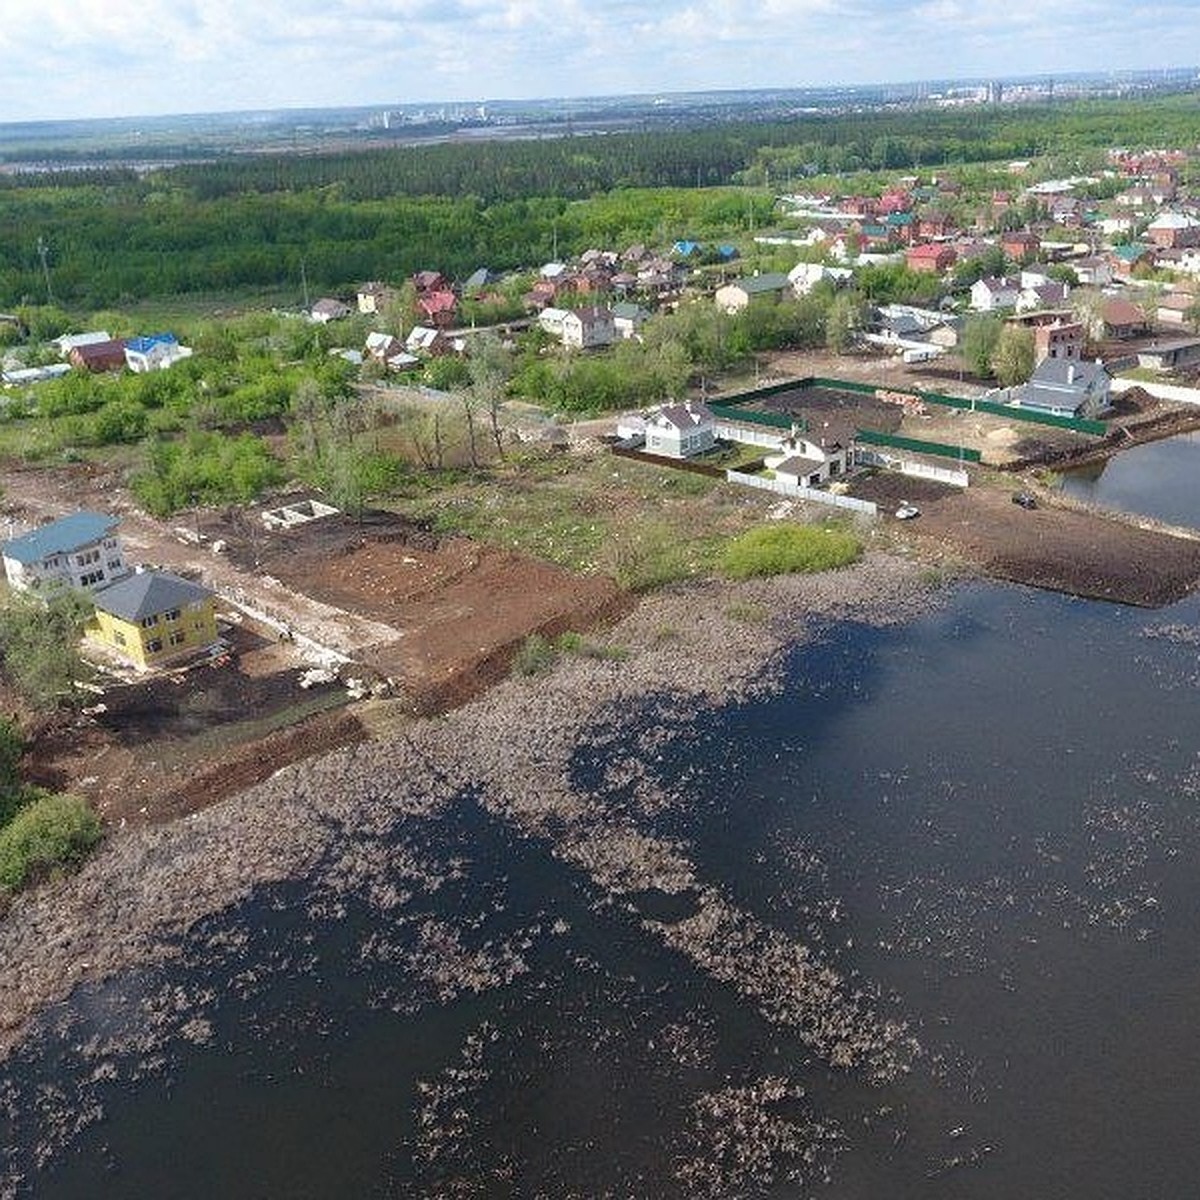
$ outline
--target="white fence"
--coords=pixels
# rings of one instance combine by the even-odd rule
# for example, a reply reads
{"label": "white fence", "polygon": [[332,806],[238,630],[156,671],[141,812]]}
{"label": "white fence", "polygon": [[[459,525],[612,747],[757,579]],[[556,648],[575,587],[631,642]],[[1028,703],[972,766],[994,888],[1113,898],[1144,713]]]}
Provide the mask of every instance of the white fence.
{"label": "white fence", "polygon": [[773,432],[762,428],[756,428],[719,420],[714,425],[715,436],[721,439],[779,450],[787,432],[781,429]]}
{"label": "white fence", "polygon": [[969,485],[969,477],[966,471],[949,469],[883,452],[877,449],[856,446],[853,453],[855,462],[861,465],[877,466],[909,476],[934,480],[964,488]]}
{"label": "white fence", "polygon": [[1122,394],[1134,388],[1141,388],[1155,398],[1193,404],[1200,404],[1200,390],[1178,386],[1131,379],[1119,378],[1113,380],[1111,389],[1113,393]]}
{"label": "white fence", "polygon": [[789,497],[805,501],[810,501],[830,506],[873,515],[877,513],[877,505],[873,502],[833,493],[794,485],[783,480],[752,475],[728,469],[726,475],[728,481],[750,487],[774,492]]}

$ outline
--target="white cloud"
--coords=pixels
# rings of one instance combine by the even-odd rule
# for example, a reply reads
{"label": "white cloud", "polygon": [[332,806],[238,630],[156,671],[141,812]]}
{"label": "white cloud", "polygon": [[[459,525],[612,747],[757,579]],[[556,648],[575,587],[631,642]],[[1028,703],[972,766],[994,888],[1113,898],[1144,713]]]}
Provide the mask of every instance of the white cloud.
{"label": "white cloud", "polygon": [[[1160,65],[1200,62],[1200,22],[1195,21],[1195,0],[1164,0],[1145,6],[1107,0],[849,0],[512,0],[102,0],[6,0],[0,27],[0,112],[10,119],[476,98],[866,82],[987,73],[998,75]],[[1147,27],[1160,31],[1154,40],[1140,36]]]}

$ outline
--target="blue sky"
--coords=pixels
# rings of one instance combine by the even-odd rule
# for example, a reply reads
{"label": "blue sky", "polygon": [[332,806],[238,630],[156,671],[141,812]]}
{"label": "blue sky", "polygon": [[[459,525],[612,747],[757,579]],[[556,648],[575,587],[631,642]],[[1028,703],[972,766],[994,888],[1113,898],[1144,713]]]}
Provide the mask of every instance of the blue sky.
{"label": "blue sky", "polygon": [[5,0],[0,21],[0,121],[338,105],[903,81],[939,77],[1200,65],[1200,0],[709,0],[136,0]]}

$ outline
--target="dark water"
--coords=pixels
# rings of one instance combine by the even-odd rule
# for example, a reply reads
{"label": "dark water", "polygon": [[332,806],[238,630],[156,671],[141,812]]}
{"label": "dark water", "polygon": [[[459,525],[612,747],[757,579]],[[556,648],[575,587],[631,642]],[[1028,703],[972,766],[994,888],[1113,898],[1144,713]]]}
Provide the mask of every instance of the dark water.
{"label": "dark water", "polygon": [[[816,1062],[789,1030],[773,1027],[733,991],[647,935],[632,914],[535,840],[522,840],[469,797],[411,834],[410,852],[456,871],[384,917],[354,892],[335,898],[304,883],[274,889],[188,935],[181,960],[89,991],[61,1008],[0,1078],[0,1137],[18,1194],[49,1197],[642,1196],[701,1194],[680,1182],[681,1163],[710,1156],[710,1193],[866,1199],[1191,1196],[1200,1177],[1200,737],[1200,605],[1193,599],[1157,615],[1010,588],[971,586],[955,592],[941,611],[896,630],[841,626],[793,655],[779,696],[688,720],[650,757],[654,774],[686,799],[652,816],[614,789],[645,831],[685,839],[705,881],[719,883],[743,909],[808,944],[914,1029],[924,1051],[907,1078],[882,1087]],[[782,1077],[793,1090],[771,1115],[826,1126],[815,1162],[795,1178],[796,1156],[777,1144],[759,1173],[741,1178],[715,1153],[695,1107],[699,1096]],[[453,929],[465,949],[494,963],[511,949],[521,966],[477,990],[412,964],[433,929]],[[122,1046],[155,1013],[172,1007],[210,1022],[206,1036],[130,1051]],[[634,727],[620,743],[578,752],[576,783],[593,787],[613,754],[643,755]],[[686,918],[678,903],[650,893],[636,898],[658,920]],[[57,1114],[90,1110],[76,1131]]]}
{"label": "dark water", "polygon": [[1074,497],[1109,508],[1154,517],[1172,524],[1200,528],[1200,434],[1190,433],[1134,447],[1103,463],[1064,474],[1062,489]]}

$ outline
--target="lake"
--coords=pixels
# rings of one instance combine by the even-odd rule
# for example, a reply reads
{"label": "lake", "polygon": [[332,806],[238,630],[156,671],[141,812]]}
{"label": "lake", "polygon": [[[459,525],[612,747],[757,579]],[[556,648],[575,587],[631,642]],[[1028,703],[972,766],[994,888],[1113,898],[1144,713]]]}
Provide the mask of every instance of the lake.
{"label": "lake", "polygon": [[1065,473],[1062,478],[1062,490],[1070,496],[1108,508],[1154,517],[1172,524],[1200,528],[1200,433],[1191,433],[1133,447],[1102,463]]}
{"label": "lake", "polygon": [[[0,1136],[13,1194],[60,1198],[171,1197],[818,1195],[831,1198],[1189,1195],[1200,1175],[1200,1030],[1193,1015],[1200,984],[1200,756],[1197,738],[1200,611],[1196,598],[1154,614],[1004,586],[958,586],[938,611],[898,628],[836,625],[792,654],[778,695],[696,716],[649,757],[653,775],[685,801],[637,818],[645,831],[686,841],[701,873],[761,920],[803,942],[916,1036],[922,1048],[910,1074],[886,1085],[816,1062],[792,1030],[772,1025],[743,997],[670,950],[536,839],[521,839],[465,793],[449,812],[416,826],[370,881],[336,896],[303,881],[269,889],[188,933],[178,959],[82,991],[52,1012],[0,1076]],[[643,756],[648,724],[633,713],[619,743],[578,749],[575,785],[614,808],[631,802],[600,770],[613,755]],[[365,891],[383,885],[414,892],[383,921]],[[438,868],[447,882],[421,891],[414,863]]]}

